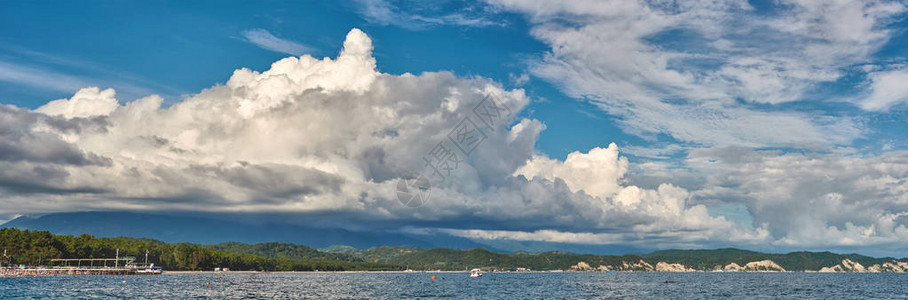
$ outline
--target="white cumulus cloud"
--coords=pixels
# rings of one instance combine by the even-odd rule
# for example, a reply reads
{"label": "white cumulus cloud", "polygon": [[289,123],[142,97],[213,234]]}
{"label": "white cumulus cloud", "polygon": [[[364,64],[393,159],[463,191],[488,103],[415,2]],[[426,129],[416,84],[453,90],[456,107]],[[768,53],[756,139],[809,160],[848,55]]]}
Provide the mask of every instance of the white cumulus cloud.
{"label": "white cumulus cloud", "polygon": [[[711,217],[704,207],[686,205],[690,192],[669,184],[651,190],[621,184],[627,165],[615,145],[572,154],[565,163],[534,155],[536,139],[545,126],[537,120],[514,118],[530,101],[521,89],[505,90],[500,84],[485,78],[464,79],[447,72],[393,75],[377,72],[370,37],[354,28],[347,36],[340,54],[336,58],[290,57],[277,61],[266,71],[236,70],[225,85],[216,85],[171,106],[162,107],[162,98],[154,95],[128,102],[117,101],[113,89],[84,88],[68,99],[55,100],[34,111],[12,107],[0,109],[0,145],[4,150],[0,156],[0,214],[106,209],[289,213],[302,217],[330,213],[352,224],[382,222],[456,225],[452,230],[500,227],[571,232],[615,231],[625,238],[640,235],[657,237],[678,229],[705,233],[692,240],[703,240],[738,228],[723,219]],[[398,202],[395,190],[398,179],[426,167],[423,159],[463,118],[475,118],[472,108],[488,96],[514,112],[494,130],[486,130],[487,138],[453,171],[448,180],[433,187],[431,201],[413,209]]]}
{"label": "white cumulus cloud", "polygon": [[35,111],[51,115],[62,116],[66,118],[101,116],[105,116],[116,110],[119,105],[113,89],[105,89],[103,91],[96,87],[87,88],[81,89],[69,99],[63,99],[52,101],[36,109]]}
{"label": "white cumulus cloud", "polygon": [[[535,154],[536,139],[545,126],[537,120],[516,117],[530,101],[522,89],[505,90],[501,84],[485,78],[460,78],[449,72],[395,75],[378,72],[370,38],[363,31],[351,29],[337,58],[319,58],[307,55],[279,60],[263,71],[237,69],[224,85],[215,85],[168,107],[162,106],[162,98],[154,95],[127,102],[118,101],[114,91],[86,87],[68,99],[55,100],[35,110],[0,105],[0,215],[80,210],[175,210],[186,211],[279,213],[305,220],[310,216],[333,215],[347,225],[418,226],[467,237],[588,243],[643,243],[649,240],[664,246],[715,243],[798,245],[827,243],[831,245],[871,244],[898,245],[905,228],[905,158],[899,155],[836,162],[795,156],[772,157],[746,152],[730,159],[754,160],[760,163],[728,161],[713,167],[710,163],[727,151],[693,153],[688,168],[703,170],[709,185],[686,187],[672,182],[643,186],[626,183],[629,164],[615,145],[572,153],[563,161]],[[423,159],[463,118],[476,118],[471,108],[489,96],[514,111],[455,169],[444,183],[433,186],[431,201],[415,209],[402,205],[396,197],[397,180],[425,167]],[[704,195],[726,202],[744,203],[754,217],[754,224],[742,224],[711,213]],[[817,213],[805,216],[786,209],[810,208]],[[741,187],[711,190],[710,187]]]}
{"label": "white cumulus cloud", "polygon": [[686,163],[696,173],[704,176],[702,188],[694,192],[694,198],[717,199],[727,202],[744,204],[752,217],[755,226],[765,225],[777,245],[793,247],[856,246],[877,245],[881,248],[896,249],[904,247],[908,234],[908,151],[895,151],[878,156],[858,154],[845,148],[827,153],[780,153],[776,151],[759,151],[736,147],[694,150]]}
{"label": "white cumulus cloud", "polygon": [[516,174],[525,176],[529,178],[540,177],[550,180],[561,178],[575,192],[583,191],[590,195],[605,198],[612,196],[618,191],[620,180],[628,170],[628,161],[624,158],[619,158],[617,146],[613,143],[607,148],[594,148],[587,153],[571,152],[563,163],[556,160],[549,159],[545,157],[536,157],[524,166],[517,170]]}

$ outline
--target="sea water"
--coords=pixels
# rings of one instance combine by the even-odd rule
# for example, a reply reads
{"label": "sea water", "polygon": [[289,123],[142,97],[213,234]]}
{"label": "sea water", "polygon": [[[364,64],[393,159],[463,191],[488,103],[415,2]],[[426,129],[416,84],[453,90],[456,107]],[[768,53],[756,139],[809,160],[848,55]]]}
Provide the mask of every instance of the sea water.
{"label": "sea water", "polygon": [[803,299],[908,299],[908,274],[866,274],[782,273],[554,273],[488,273],[480,278],[470,278],[468,273],[417,273],[225,273],[167,274],[156,276],[75,276],[0,278],[0,298],[153,298],[172,299],[205,298],[365,299],[439,298],[462,299],[581,299],[604,298],[700,298],[717,299],[721,298],[766,299],[790,298]]}

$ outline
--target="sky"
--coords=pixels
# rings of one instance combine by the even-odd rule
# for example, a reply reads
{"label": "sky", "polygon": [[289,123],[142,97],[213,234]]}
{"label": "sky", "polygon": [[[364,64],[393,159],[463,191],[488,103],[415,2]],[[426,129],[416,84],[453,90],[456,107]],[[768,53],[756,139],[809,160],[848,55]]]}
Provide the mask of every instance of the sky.
{"label": "sky", "polygon": [[[585,1],[499,0],[439,2],[365,0],[237,2],[193,1],[4,2],[0,15],[0,219],[56,212],[110,210],[272,215],[280,222],[299,223],[315,220],[350,229],[453,235],[483,241],[530,241],[655,248],[708,248],[730,246],[759,250],[837,250],[905,257],[908,243],[908,6],[905,1],[826,1],[804,0],[750,1]],[[426,202],[408,206],[400,201],[398,184],[421,175],[432,183]],[[457,142],[457,133],[482,133],[467,148]],[[489,104],[502,109],[494,118],[476,112]]]}

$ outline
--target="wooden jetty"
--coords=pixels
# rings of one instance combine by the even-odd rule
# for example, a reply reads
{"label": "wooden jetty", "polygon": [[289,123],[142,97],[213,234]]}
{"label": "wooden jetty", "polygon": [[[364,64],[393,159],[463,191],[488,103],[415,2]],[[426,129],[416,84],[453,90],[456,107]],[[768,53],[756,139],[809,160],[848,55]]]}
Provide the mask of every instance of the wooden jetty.
{"label": "wooden jetty", "polygon": [[135,262],[135,257],[130,256],[120,257],[118,248],[116,258],[87,258],[65,259],[53,259],[49,261],[49,265],[41,266],[33,266],[9,264],[4,265],[0,265],[0,276],[9,277],[32,276],[55,276],[78,275],[160,275],[163,271],[161,267],[148,263],[148,251],[146,251],[145,264],[140,264]]}

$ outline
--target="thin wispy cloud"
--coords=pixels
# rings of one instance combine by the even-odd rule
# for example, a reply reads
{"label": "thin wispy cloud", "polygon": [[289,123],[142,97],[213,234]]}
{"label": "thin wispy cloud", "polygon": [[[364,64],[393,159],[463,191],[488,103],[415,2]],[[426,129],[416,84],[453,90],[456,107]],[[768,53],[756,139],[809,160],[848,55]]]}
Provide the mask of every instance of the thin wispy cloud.
{"label": "thin wispy cloud", "polygon": [[303,45],[299,43],[279,38],[268,31],[263,29],[253,29],[244,31],[243,30],[242,34],[246,41],[265,49],[281,53],[289,54],[297,56],[312,52],[310,47]]}
{"label": "thin wispy cloud", "polygon": [[87,82],[76,77],[63,74],[45,69],[8,62],[4,61],[0,61],[0,82],[6,82],[59,91],[64,92],[71,92],[86,86]]}
{"label": "thin wispy cloud", "polygon": [[[186,92],[181,90],[134,77],[115,73],[110,73],[81,76],[74,75],[48,67],[17,63],[0,60],[0,81],[29,87],[59,92],[72,93],[86,87],[93,86],[108,88],[116,88],[121,97],[127,101],[154,94],[160,95],[168,99],[177,99]],[[110,77],[118,77],[123,79],[114,79]]]}
{"label": "thin wispy cloud", "polygon": [[122,97],[129,100],[152,94],[162,95],[169,99],[177,99],[188,92],[179,88],[126,71],[110,68],[90,61],[43,52],[37,51],[14,45],[3,45],[2,50],[8,51],[8,55],[0,58],[0,82],[5,82],[51,91],[71,93],[88,86],[96,86],[117,89]]}
{"label": "thin wispy cloud", "polygon": [[[906,11],[905,5],[897,2],[856,1],[827,5],[809,1],[783,1],[776,14],[762,14],[744,1],[692,1],[679,5],[664,5],[658,2],[616,1],[582,1],[556,2],[529,0],[494,0],[492,5],[526,15],[533,25],[532,34],[552,49],[530,68],[534,75],[556,84],[568,95],[591,101],[609,114],[622,117],[619,123],[626,132],[650,139],[663,133],[678,141],[700,145],[793,146],[826,146],[847,144],[860,137],[864,130],[856,120],[833,114],[805,113],[778,105],[820,97],[815,91],[820,85],[837,82],[854,66],[866,63],[893,35],[887,26]],[[883,107],[901,101],[900,92],[883,88],[898,80],[897,74],[875,76],[873,88],[882,88],[863,104],[865,108]],[[573,26],[564,26],[565,18],[575,20]]]}
{"label": "thin wispy cloud", "polygon": [[381,25],[390,25],[412,30],[422,30],[433,26],[446,25],[473,27],[499,26],[503,23],[488,16],[483,7],[477,6],[468,6],[454,12],[440,12],[436,10],[439,5],[427,6],[422,6],[418,3],[407,3],[408,11],[391,2],[383,0],[358,0],[358,12],[368,22]]}

